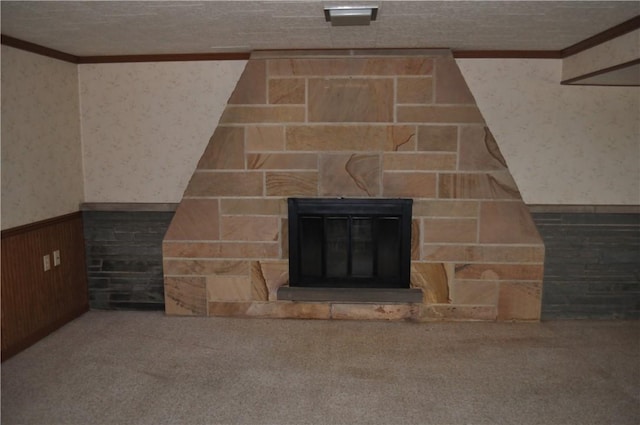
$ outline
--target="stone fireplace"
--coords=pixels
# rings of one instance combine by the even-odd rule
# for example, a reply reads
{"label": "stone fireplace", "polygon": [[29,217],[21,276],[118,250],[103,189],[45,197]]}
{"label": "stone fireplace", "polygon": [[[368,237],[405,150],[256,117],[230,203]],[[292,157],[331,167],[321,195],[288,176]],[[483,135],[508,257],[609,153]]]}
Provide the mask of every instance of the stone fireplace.
{"label": "stone fireplace", "polygon": [[[504,160],[449,50],[363,51],[259,52],[252,54],[187,187],[163,243],[166,313],[173,315],[232,316],[284,318],[451,320],[539,320],[545,248]],[[289,287],[288,198],[412,199],[413,209],[410,244],[410,287],[422,294],[416,302],[399,302],[391,298],[374,302],[332,301],[294,301],[278,298],[279,289]]]}

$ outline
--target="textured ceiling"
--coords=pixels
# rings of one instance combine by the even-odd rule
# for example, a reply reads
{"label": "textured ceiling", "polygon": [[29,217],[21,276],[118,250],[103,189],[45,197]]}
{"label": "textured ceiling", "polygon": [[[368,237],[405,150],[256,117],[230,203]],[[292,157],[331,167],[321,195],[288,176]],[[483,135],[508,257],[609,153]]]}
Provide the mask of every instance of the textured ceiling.
{"label": "textured ceiling", "polygon": [[[423,48],[444,47],[460,50],[560,50],[623,22],[640,14],[640,1],[374,1],[360,2],[299,0],[295,1],[141,1],[135,2],[101,1],[42,2],[34,1],[1,1],[1,32],[6,35],[79,56],[230,52],[245,52],[262,49],[375,48]],[[378,20],[365,27],[333,27],[324,20],[324,6],[357,3],[379,5]]]}

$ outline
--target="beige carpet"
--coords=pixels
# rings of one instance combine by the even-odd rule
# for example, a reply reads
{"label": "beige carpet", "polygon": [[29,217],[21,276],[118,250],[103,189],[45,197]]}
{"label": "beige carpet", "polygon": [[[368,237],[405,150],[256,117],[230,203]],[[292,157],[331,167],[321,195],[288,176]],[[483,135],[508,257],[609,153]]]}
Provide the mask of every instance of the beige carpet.
{"label": "beige carpet", "polygon": [[618,321],[562,321],[537,324],[455,323],[400,323],[337,321],[312,321],[166,317],[161,313],[129,312],[90,312],[13,358],[2,364],[2,424],[385,424],[640,424],[640,322]]}

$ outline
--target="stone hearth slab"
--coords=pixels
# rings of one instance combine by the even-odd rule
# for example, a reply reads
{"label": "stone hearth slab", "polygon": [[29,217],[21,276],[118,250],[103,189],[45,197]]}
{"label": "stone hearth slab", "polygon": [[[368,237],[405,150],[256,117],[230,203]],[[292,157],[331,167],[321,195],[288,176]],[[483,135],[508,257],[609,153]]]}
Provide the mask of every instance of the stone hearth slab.
{"label": "stone hearth slab", "polygon": [[302,287],[292,287],[284,286],[279,288],[277,296],[278,300],[297,301],[332,302],[347,302],[352,303],[356,302],[369,303],[373,302],[389,304],[396,303],[421,303],[423,296],[422,290],[415,288],[328,288]]}

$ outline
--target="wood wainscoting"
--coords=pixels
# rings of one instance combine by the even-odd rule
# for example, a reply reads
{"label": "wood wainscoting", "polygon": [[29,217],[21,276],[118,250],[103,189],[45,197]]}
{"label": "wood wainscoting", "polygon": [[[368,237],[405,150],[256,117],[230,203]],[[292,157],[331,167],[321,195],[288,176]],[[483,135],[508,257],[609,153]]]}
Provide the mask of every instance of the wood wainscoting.
{"label": "wood wainscoting", "polygon": [[[88,298],[82,216],[80,212],[76,212],[43,221],[2,231],[1,236],[1,332],[1,355],[3,361],[31,345],[88,310]],[[50,269],[45,272],[43,257],[49,255]],[[54,265],[54,251],[59,251],[60,265]]]}

